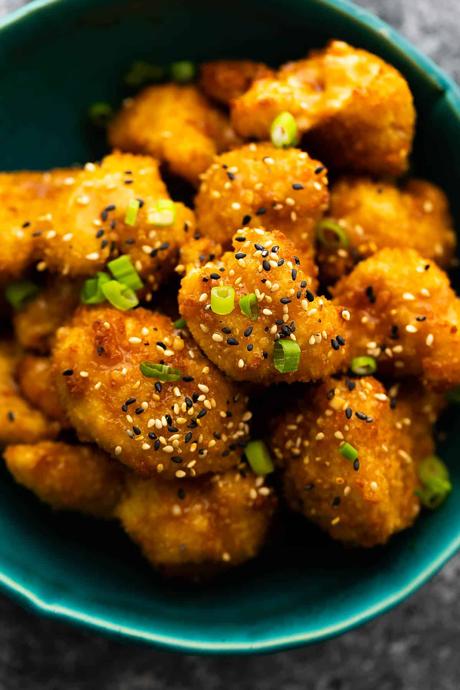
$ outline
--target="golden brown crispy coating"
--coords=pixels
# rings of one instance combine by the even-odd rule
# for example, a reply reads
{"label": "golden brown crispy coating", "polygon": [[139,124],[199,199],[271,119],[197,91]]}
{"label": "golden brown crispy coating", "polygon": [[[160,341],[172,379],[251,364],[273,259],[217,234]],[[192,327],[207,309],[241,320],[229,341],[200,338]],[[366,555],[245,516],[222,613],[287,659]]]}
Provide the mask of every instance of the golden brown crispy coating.
{"label": "golden brown crispy coating", "polygon": [[217,60],[202,64],[200,67],[200,79],[199,84],[201,88],[207,96],[225,105],[229,105],[232,100],[244,94],[256,79],[272,77],[274,72],[265,64],[249,60]]}
{"label": "golden brown crispy coating", "polygon": [[48,418],[59,422],[60,426],[64,428],[70,426],[58,396],[56,381],[56,377],[49,357],[39,356],[28,354],[20,358],[17,365],[16,374],[17,381],[21,392],[25,399],[30,402],[33,406],[44,413]]}
{"label": "golden brown crispy coating", "polygon": [[325,49],[311,52],[308,58],[284,65],[273,78],[257,79],[247,92],[233,102],[232,122],[237,132],[244,137],[269,138],[270,125],[279,112],[288,111],[294,116],[300,133],[308,133],[307,144],[331,168],[343,168],[376,174],[399,174],[406,169],[413,138],[415,114],[412,98],[407,82],[397,70],[376,56],[363,50],[354,48],[341,41],[331,41]]}
{"label": "golden brown crispy coating", "polygon": [[217,258],[221,256],[223,252],[221,244],[217,243],[210,237],[202,237],[198,232],[186,242],[180,249],[180,263],[176,268],[177,272],[182,273],[187,269],[205,264],[209,261],[213,261]]}
{"label": "golden brown crispy coating", "polygon": [[[334,538],[347,543],[368,547],[385,543],[391,535],[411,525],[419,511],[419,502],[414,493],[417,487],[416,461],[421,450],[418,446],[420,435],[431,437],[431,422],[433,418],[433,407],[428,400],[427,406],[421,404],[421,395],[408,393],[394,405],[379,382],[370,376],[355,380],[329,378],[313,391],[306,390],[303,399],[298,400],[277,422],[271,440],[273,452],[284,469],[284,486],[287,499],[291,507],[308,517]],[[358,461],[347,460],[339,450],[345,442],[358,451]],[[417,423],[413,433],[411,424],[413,417]]]}
{"label": "golden brown crispy coating", "polygon": [[264,485],[264,479],[248,472],[243,474],[235,470],[194,480],[164,482],[157,480],[146,480],[133,476],[127,477],[127,489],[118,507],[117,513],[127,533],[141,548],[144,554],[153,565],[171,574],[196,575],[214,569],[236,565],[256,556],[264,542],[276,501],[271,489]]}
{"label": "golden brown crispy coating", "polygon": [[[236,380],[257,382],[265,384],[280,381],[290,382],[315,380],[338,370],[348,358],[347,346],[341,337],[348,314],[322,297],[315,297],[311,291],[312,277],[303,271],[302,264],[296,256],[296,248],[282,233],[253,228],[244,228],[236,233],[234,240],[234,252],[226,252],[219,261],[209,263],[203,267],[191,269],[183,279],[179,296],[179,308],[197,342],[209,358],[220,368]],[[280,337],[295,339],[301,349],[299,370],[289,373],[280,373],[274,368],[273,355],[275,343]],[[235,306],[233,312],[222,317],[210,309],[212,287],[231,286],[235,289]],[[259,315],[255,321],[240,311],[239,298],[252,293],[257,296]]]}
{"label": "golden brown crispy coating", "polygon": [[34,259],[36,246],[35,234],[46,220],[48,214],[62,188],[73,171],[69,170],[56,170],[49,172],[18,172],[0,173],[0,226],[2,233],[2,242],[0,248],[0,274],[2,282],[20,277],[23,272]]}
{"label": "golden brown crispy coating", "polygon": [[17,482],[34,492],[43,501],[58,510],[73,510],[104,518],[112,518],[116,505],[120,498],[124,475],[122,468],[105,454],[94,446],[73,446],[63,442],[44,441],[33,445],[22,444],[7,447],[4,454],[6,465]]}
{"label": "golden brown crispy coating", "polygon": [[[175,265],[180,244],[184,241],[188,228],[193,226],[193,212],[180,203],[174,203],[175,219],[172,225],[160,227],[151,223],[151,214],[159,200],[169,200],[169,195],[159,174],[158,163],[150,157],[116,152],[104,158],[101,164],[88,163],[85,168],[74,176],[74,183],[68,186],[52,209],[51,232],[44,232],[39,240],[43,264],[50,270],[74,276],[91,275],[102,269],[110,254],[113,241],[120,253],[130,255],[140,274],[145,275],[153,290],[171,274]],[[126,213],[130,200],[140,199],[143,203],[133,226],[125,224]]]}
{"label": "golden brown crispy coating", "polygon": [[0,446],[18,443],[33,443],[43,439],[52,438],[57,434],[59,427],[57,423],[49,420],[38,410],[33,408],[19,393],[14,377],[20,354],[13,344],[2,342],[0,346]]}
{"label": "golden brown crispy coating", "polygon": [[33,299],[26,303],[22,309],[16,312],[13,317],[13,322],[16,339],[23,348],[37,351],[45,354],[49,352],[57,329],[70,317],[80,301],[80,282],[61,278],[50,278],[44,288]]}
{"label": "golden brown crispy coating", "polygon": [[109,141],[112,146],[124,150],[152,155],[162,161],[166,162],[171,172],[185,178],[195,185],[198,183],[200,174],[208,168],[216,154],[237,143],[237,139],[232,131],[227,117],[207,101],[195,85],[163,84],[148,87],[133,98],[126,101],[123,108],[113,121],[109,128]]}
{"label": "golden brown crispy coating", "polygon": [[369,355],[377,359],[381,371],[389,371],[400,376],[422,376],[430,385],[441,389],[460,384],[460,301],[450,286],[448,276],[433,262],[423,258],[413,249],[383,249],[358,265],[351,274],[342,278],[334,288],[334,299],[351,310],[352,317],[348,324],[349,356]]}
{"label": "golden brown crispy coating", "polygon": [[201,232],[228,246],[232,236],[237,229],[244,226],[262,227],[268,230],[281,230],[297,247],[299,253],[309,260],[313,270],[314,227],[317,221],[322,215],[328,204],[327,171],[320,162],[310,158],[307,153],[293,148],[285,150],[278,149],[269,143],[256,144],[252,143],[219,156],[203,176],[201,186],[196,199],[197,222]]}
{"label": "golden brown crispy coating", "polygon": [[[94,441],[109,453],[144,476],[161,473],[167,479],[191,477],[212,471],[221,471],[238,464],[248,431],[247,422],[251,415],[246,410],[247,398],[204,357],[186,331],[175,329],[168,317],[142,309],[122,313],[114,308],[80,308],[71,323],[58,332],[53,356],[61,398],[70,420],[82,440]],[[157,379],[144,376],[139,367],[143,361],[162,363],[179,370],[183,376],[180,380],[160,383]]]}
{"label": "golden brown crispy coating", "polygon": [[442,266],[450,266],[455,246],[456,240],[446,196],[440,188],[426,181],[413,179],[400,188],[393,183],[365,178],[345,177],[332,186],[328,216],[341,225],[349,239],[349,247],[339,249],[318,247],[317,256],[321,269],[321,274],[330,284],[353,267],[355,261],[370,256],[380,249],[387,247],[410,247],[419,251],[422,256],[435,261]]}

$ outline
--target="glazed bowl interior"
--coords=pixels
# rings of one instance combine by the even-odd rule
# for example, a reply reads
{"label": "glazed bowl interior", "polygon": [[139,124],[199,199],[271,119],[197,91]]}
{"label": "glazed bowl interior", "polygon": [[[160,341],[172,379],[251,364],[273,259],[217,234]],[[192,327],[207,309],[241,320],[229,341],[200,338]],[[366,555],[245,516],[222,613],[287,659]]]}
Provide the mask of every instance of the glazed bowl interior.
{"label": "glazed bowl interior", "polygon": [[[413,529],[395,537],[387,547],[359,553],[339,547],[299,518],[289,517],[283,529],[274,525],[272,545],[255,562],[199,588],[163,582],[148,566],[116,525],[98,523],[77,516],[54,514],[13,482],[4,471],[1,475],[0,536],[0,580],[5,588],[44,611],[118,634],[151,641],[172,649],[202,652],[247,652],[280,649],[323,638],[347,630],[401,600],[438,569],[460,546],[460,463],[453,462],[460,449],[460,420],[454,409],[445,420],[448,440],[441,451],[453,474],[454,492],[439,511],[422,516]],[[121,77],[135,58],[162,63],[180,59],[200,60],[221,57],[253,57],[274,63],[299,56],[335,37],[374,51],[400,69],[411,83],[418,111],[417,135],[413,163],[414,172],[441,184],[449,194],[457,218],[459,213],[460,155],[460,109],[458,93],[452,83],[389,28],[347,3],[331,0],[64,0],[38,3],[6,20],[0,30],[0,129],[2,137],[0,169],[42,168],[79,163],[99,157],[103,150],[84,125],[87,106],[98,99],[117,103],[123,94]]]}

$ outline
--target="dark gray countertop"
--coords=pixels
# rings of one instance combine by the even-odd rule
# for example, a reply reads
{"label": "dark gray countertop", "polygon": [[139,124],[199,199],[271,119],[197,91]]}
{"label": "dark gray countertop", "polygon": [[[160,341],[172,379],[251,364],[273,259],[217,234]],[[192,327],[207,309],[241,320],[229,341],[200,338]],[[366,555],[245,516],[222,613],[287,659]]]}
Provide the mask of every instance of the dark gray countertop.
{"label": "dark gray countertop", "polygon": [[[0,597],[0,690],[164,690],[184,690],[192,687],[207,690],[233,689],[252,690],[459,690],[460,680],[460,555],[426,586],[400,607],[359,629],[340,638],[311,647],[279,654],[246,658],[203,658],[168,654],[143,646],[118,642],[56,622],[38,618],[4,597]],[[460,0],[359,0],[359,4],[372,10],[401,31],[459,81],[460,75]],[[0,13],[22,3],[0,0]]]}

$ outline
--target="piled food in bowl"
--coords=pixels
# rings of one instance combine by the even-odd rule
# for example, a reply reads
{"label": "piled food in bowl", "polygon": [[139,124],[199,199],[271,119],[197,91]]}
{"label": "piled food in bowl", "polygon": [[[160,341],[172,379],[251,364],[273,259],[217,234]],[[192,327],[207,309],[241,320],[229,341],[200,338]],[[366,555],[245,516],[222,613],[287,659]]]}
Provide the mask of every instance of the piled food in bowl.
{"label": "piled food in bowl", "polygon": [[[323,49],[276,69],[246,60],[172,64],[165,79],[156,66],[137,62],[128,76],[132,83],[161,78],[127,99],[107,124],[108,155],[100,162],[45,172],[10,172],[0,174],[1,220],[0,272],[11,333],[1,343],[0,439],[7,468],[17,481],[55,509],[80,511],[103,519],[117,519],[154,567],[170,574],[197,576],[234,566],[256,556],[270,535],[270,524],[280,500],[344,544],[365,547],[386,543],[393,534],[412,525],[422,506],[437,508],[452,490],[447,468],[435,452],[433,426],[445,404],[446,394],[460,384],[460,304],[445,272],[454,265],[455,236],[445,193],[431,182],[406,177],[416,121],[413,99],[403,75],[375,55],[334,40]],[[263,437],[251,429],[255,393],[265,399]],[[178,178],[193,191],[191,204],[170,195]],[[109,114],[109,106],[98,102],[90,111],[100,120]]]}

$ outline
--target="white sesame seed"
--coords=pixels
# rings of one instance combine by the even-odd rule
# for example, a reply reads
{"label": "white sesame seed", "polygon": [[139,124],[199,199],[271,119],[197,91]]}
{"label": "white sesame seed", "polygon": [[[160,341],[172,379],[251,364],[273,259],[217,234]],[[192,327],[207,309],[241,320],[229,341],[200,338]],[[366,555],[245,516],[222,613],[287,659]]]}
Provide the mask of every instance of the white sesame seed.
{"label": "white sesame seed", "polygon": [[100,257],[99,253],[97,252],[93,252],[88,254],[87,254],[85,258],[90,261],[95,261],[99,259]]}
{"label": "white sesame seed", "polygon": [[382,393],[376,393],[374,396],[375,399],[383,402],[388,400],[388,398],[386,394]]}
{"label": "white sesame seed", "polygon": [[128,340],[130,344],[140,344],[142,341],[142,339],[138,337],[134,336],[130,336]]}
{"label": "white sesame seed", "polygon": [[238,361],[238,367],[240,368],[244,368],[245,364],[244,360],[240,358]]}
{"label": "white sesame seed", "polygon": [[426,345],[430,347],[431,347],[434,341],[434,335],[431,333],[427,335],[426,340]]}
{"label": "white sesame seed", "polygon": [[415,333],[419,330],[413,325],[411,324],[407,324],[405,328],[406,332],[411,333]]}
{"label": "white sesame seed", "polygon": [[89,373],[86,371],[83,370],[79,372],[81,377],[86,378],[89,376]]}
{"label": "white sesame seed", "polygon": [[343,311],[342,309],[341,315],[344,320],[349,321],[351,317],[350,313],[348,310],[344,309]]}
{"label": "white sesame seed", "polygon": [[218,342],[223,342],[224,338],[223,337],[220,333],[213,333],[212,338],[213,341]]}
{"label": "white sesame seed", "polygon": [[118,445],[119,446],[116,446],[114,450],[114,454],[117,456],[121,454],[122,452],[122,447]]}

